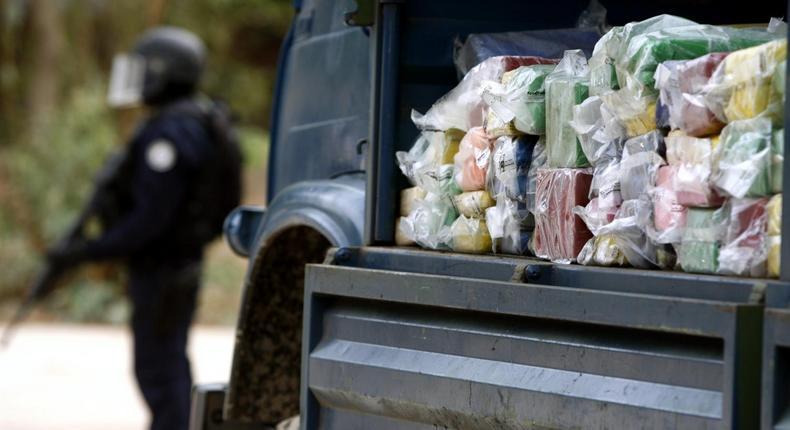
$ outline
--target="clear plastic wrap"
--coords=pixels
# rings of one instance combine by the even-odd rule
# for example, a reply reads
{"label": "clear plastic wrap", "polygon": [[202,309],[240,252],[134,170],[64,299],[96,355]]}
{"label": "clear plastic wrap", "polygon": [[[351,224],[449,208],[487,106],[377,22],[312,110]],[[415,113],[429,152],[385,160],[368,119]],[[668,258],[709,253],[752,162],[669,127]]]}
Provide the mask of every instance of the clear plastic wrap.
{"label": "clear plastic wrap", "polygon": [[530,212],[534,214],[535,212],[535,207],[537,184],[537,179],[538,171],[546,167],[547,163],[547,154],[545,144],[545,140],[542,136],[536,144],[532,153],[532,160],[528,171],[527,182],[527,207]]}
{"label": "clear plastic wrap", "polygon": [[657,173],[660,166],[666,163],[659,153],[664,147],[664,139],[660,131],[655,130],[646,134],[629,139],[625,143],[619,169],[620,173],[620,191],[623,200],[637,199],[644,194],[655,185]]}
{"label": "clear plastic wrap", "polygon": [[464,191],[476,191],[485,189],[487,171],[489,162],[491,141],[485,131],[482,127],[474,127],[467,132],[460,143],[458,152],[454,155],[455,175],[455,181],[459,188]]}
{"label": "clear plastic wrap", "polygon": [[589,165],[574,130],[570,124],[573,117],[574,106],[584,101],[588,96],[588,72],[586,56],[579,50],[566,51],[562,60],[551,74],[545,78],[546,102],[546,128],[548,159],[548,166],[553,167],[584,167]]}
{"label": "clear plastic wrap", "polygon": [[409,234],[414,231],[412,229],[408,232],[404,230],[409,226],[408,221],[404,221],[407,217],[402,216],[397,219],[396,223],[395,234],[395,244],[398,246],[411,246],[416,244]]}
{"label": "clear plastic wrap", "polygon": [[[460,141],[465,133],[459,130],[449,130],[445,132],[421,132],[408,152],[402,151],[395,152],[400,169],[413,185],[419,186],[423,183],[428,182],[432,183],[430,176],[436,176],[441,165],[453,164],[454,155],[458,152]],[[423,187],[426,191],[434,191],[430,189]],[[429,177],[425,178],[426,173]]]}
{"label": "clear plastic wrap", "polygon": [[775,130],[774,131],[772,136],[771,149],[771,189],[773,193],[781,193],[783,190],[783,174],[784,152],[784,128]]}
{"label": "clear plastic wrap", "polygon": [[726,195],[738,198],[749,197],[761,197],[771,194],[771,142],[772,138],[771,127],[771,121],[767,118],[762,117],[746,120],[731,121],[722,131],[714,159],[714,166],[713,183],[720,191]]}
{"label": "clear plastic wrap", "polygon": [[468,218],[462,215],[455,220],[449,230],[450,239],[449,242],[452,250],[457,252],[480,253],[484,253],[489,252],[492,248],[492,242],[485,219],[473,218]]}
{"label": "clear plastic wrap", "polygon": [[[785,63],[787,54],[787,40],[785,38],[731,53],[716,69],[705,90],[705,101],[720,120],[727,122],[752,118],[762,114],[768,115],[778,122],[782,121],[781,112],[784,105],[775,97],[770,97],[773,93],[772,81],[778,65]],[[776,103],[770,103],[773,99]]]}
{"label": "clear plastic wrap", "polygon": [[767,234],[770,236],[777,236],[781,234],[782,222],[781,218],[782,214],[782,194],[778,194],[771,197],[766,207],[767,214],[768,218],[767,223]]}
{"label": "clear plastic wrap", "polygon": [[695,24],[686,26],[667,28],[638,35],[630,39],[625,54],[616,58],[615,66],[620,86],[631,90],[640,96],[656,94],[654,77],[658,64],[671,60],[687,60],[697,58],[712,52],[729,52],[758,45],[773,40],[776,36],[762,30],[743,28],[722,27],[702,24]]}
{"label": "clear plastic wrap", "polygon": [[517,137],[500,137],[494,143],[490,161],[486,188],[493,197],[497,199],[504,197],[525,202],[527,201],[528,173],[539,137],[526,135]]}
{"label": "clear plastic wrap", "polygon": [[781,236],[767,236],[767,242],[768,252],[766,266],[768,277],[777,278],[780,276],[781,264]]}
{"label": "clear plastic wrap", "polygon": [[652,203],[646,198],[625,200],[610,223],[605,225],[598,230],[598,235],[611,235],[620,251],[631,265],[638,268],[666,268],[662,254],[664,247],[654,242],[646,233],[646,227],[650,225],[652,213]]}
{"label": "clear plastic wrap", "polygon": [[679,203],[676,192],[673,187],[674,179],[677,175],[678,166],[663,166],[659,168],[656,182],[656,186],[651,192],[653,204],[653,228],[647,232],[655,242],[661,244],[680,243],[684,229],[686,225],[687,208]]}
{"label": "clear plastic wrap", "polygon": [[417,202],[424,199],[426,196],[427,192],[419,187],[411,187],[402,190],[400,196],[400,216],[408,216],[413,210],[416,206]]}
{"label": "clear plastic wrap", "polygon": [[665,106],[669,119],[668,124],[671,128],[683,130],[689,136],[705,136],[718,134],[724,125],[708,107],[705,100],[704,90],[717,66],[727,57],[728,53],[712,53],[692,60],[680,61],[668,61],[660,64],[656,70],[655,76],[656,86],[660,92],[660,103]]}
{"label": "clear plastic wrap", "polygon": [[726,206],[718,209],[700,208],[689,208],[687,213],[686,224],[678,254],[678,261],[684,271],[695,273],[716,273],[719,265],[719,259],[720,245],[725,235],[728,216]]}
{"label": "clear plastic wrap", "polygon": [[607,266],[625,266],[628,264],[623,254],[618,247],[615,237],[610,234],[596,236],[591,239],[584,245],[577,258],[578,263],[584,265]]}
{"label": "clear plastic wrap", "polygon": [[404,238],[415,242],[424,248],[435,249],[447,249],[449,245],[448,240],[449,236],[448,231],[454,220],[459,216],[450,199],[429,192],[424,199],[416,202],[415,207],[407,217],[401,217],[399,227]]}
{"label": "clear plastic wrap", "polygon": [[767,274],[765,264],[767,259],[766,232],[767,217],[766,210],[767,198],[759,199],[730,199],[727,204],[728,206],[729,220],[724,241],[719,253],[719,264],[717,272],[721,274],[758,277],[763,277]]}
{"label": "clear plastic wrap", "polygon": [[592,177],[586,169],[539,169],[537,173],[535,212],[535,232],[534,241],[535,253],[539,257],[561,263],[569,263],[575,260],[584,245],[592,236],[591,232],[587,229],[582,219],[573,212],[575,206],[585,206],[588,202],[589,189]]}
{"label": "clear plastic wrap", "polygon": [[504,198],[498,200],[495,206],[486,210],[486,221],[493,244],[493,251],[525,256],[529,251],[529,245],[534,229],[534,218],[526,209],[526,205],[520,202]]}
{"label": "clear plastic wrap", "polygon": [[720,140],[718,136],[711,138],[697,138],[685,135],[682,131],[672,131],[665,138],[667,162],[677,169],[670,187],[674,190],[679,204],[694,207],[717,207],[722,205],[724,200],[712,187],[712,182],[714,155]]}
{"label": "clear plastic wrap", "polygon": [[640,96],[628,89],[623,89],[615,91],[611,91],[600,96],[606,107],[623,127],[625,136],[630,137],[634,137],[645,134],[656,129],[656,98],[652,96]]}
{"label": "clear plastic wrap", "polygon": [[556,64],[557,60],[548,59],[537,57],[520,57],[500,56],[487,59],[470,70],[456,87],[441,98],[423,115],[413,109],[411,116],[413,123],[421,130],[437,131],[453,129],[468,130],[474,127],[482,126],[485,118],[485,104],[482,98],[482,82],[491,81],[499,82],[505,72],[524,66],[536,64]]}
{"label": "clear plastic wrap", "polygon": [[600,95],[615,89],[619,87],[614,65],[616,60],[624,55],[631,39],[636,36],[666,28],[697,24],[687,19],[668,15],[659,15],[642,21],[629,23],[624,26],[614,27],[601,38],[595,46],[590,62],[590,95]]}
{"label": "clear plastic wrap", "polygon": [[573,209],[573,213],[579,216],[593,235],[597,236],[602,228],[614,220],[620,205],[615,206],[602,204],[599,198],[595,197],[590,200],[586,206],[577,206]]}
{"label": "clear plastic wrap", "polygon": [[460,215],[478,218],[484,217],[487,209],[495,205],[496,201],[491,197],[487,191],[474,191],[470,192],[466,192],[453,196],[453,203]]}
{"label": "clear plastic wrap", "polygon": [[531,30],[532,31],[470,34],[462,45],[457,40],[454,58],[456,67],[462,77],[472,68],[489,58],[499,56],[509,56],[528,55],[546,58],[560,58],[567,49],[582,49],[587,55],[591,54],[596,43],[601,36],[595,29],[579,28],[563,29]]}
{"label": "clear plastic wrap", "polygon": [[483,84],[483,99],[488,105],[491,113],[502,122],[512,124],[517,131],[528,134],[539,135],[545,134],[546,126],[545,103],[545,79],[554,69],[556,65],[534,65],[521,67],[505,74],[501,83],[489,81]]}

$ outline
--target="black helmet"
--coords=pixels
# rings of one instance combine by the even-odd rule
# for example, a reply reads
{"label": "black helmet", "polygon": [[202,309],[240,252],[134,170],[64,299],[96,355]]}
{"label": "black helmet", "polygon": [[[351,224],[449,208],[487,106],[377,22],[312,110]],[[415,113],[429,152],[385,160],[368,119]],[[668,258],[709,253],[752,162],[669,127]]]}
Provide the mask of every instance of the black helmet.
{"label": "black helmet", "polygon": [[160,105],[181,97],[188,96],[196,91],[205,62],[205,49],[201,40],[194,33],[175,27],[159,27],[147,31],[138,40],[130,54],[117,55],[113,67],[108,101],[117,107],[142,102],[149,105]]}

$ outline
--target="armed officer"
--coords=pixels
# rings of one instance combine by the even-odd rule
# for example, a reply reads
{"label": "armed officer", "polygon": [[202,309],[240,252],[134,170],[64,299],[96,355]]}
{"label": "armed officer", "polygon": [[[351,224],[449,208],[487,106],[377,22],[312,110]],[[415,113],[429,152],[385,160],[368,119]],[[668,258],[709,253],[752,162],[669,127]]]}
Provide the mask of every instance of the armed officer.
{"label": "armed officer", "polygon": [[151,430],[178,430],[187,428],[192,384],[189,361],[186,352],[188,330],[195,311],[204,246],[221,232],[223,217],[240,202],[240,155],[226,109],[219,103],[199,98],[197,88],[205,60],[205,49],[199,38],[188,31],[172,27],[151,29],[141,36],[131,52],[115,57],[107,100],[115,108],[143,103],[149,111],[119,158],[113,164],[93,198],[88,212],[97,214],[102,227],[100,235],[93,239],[72,241],[49,252],[49,261],[59,267],[70,266],[86,261],[124,258],[129,270],[129,294],[133,307],[131,321],[134,349],[134,371],[141,392],[152,414]]}

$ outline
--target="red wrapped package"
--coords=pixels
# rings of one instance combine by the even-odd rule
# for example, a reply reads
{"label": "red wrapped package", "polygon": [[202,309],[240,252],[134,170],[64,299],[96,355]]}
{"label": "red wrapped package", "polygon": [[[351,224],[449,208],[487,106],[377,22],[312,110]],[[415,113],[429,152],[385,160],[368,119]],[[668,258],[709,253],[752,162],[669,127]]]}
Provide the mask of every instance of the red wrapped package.
{"label": "red wrapped package", "polygon": [[536,256],[561,263],[569,263],[574,261],[585,244],[592,236],[581,217],[574,213],[574,207],[587,205],[592,176],[586,169],[543,169],[538,171],[536,188],[535,225],[534,245]]}
{"label": "red wrapped package", "polygon": [[768,198],[749,198],[739,199],[733,198],[728,201],[727,206],[729,216],[724,243],[720,251],[718,272],[724,274],[760,277],[765,276],[768,250],[766,243],[767,213]]}
{"label": "red wrapped package", "polygon": [[682,237],[682,232],[686,222],[687,208],[679,203],[676,193],[672,187],[673,183],[673,179],[677,174],[678,166],[661,166],[658,171],[656,186],[653,192],[653,201],[655,234],[653,238],[657,243],[679,243]]}
{"label": "red wrapped package", "polygon": [[658,68],[656,74],[656,84],[660,90],[661,103],[669,110],[669,121],[672,128],[681,129],[690,136],[702,137],[718,133],[724,125],[707,106],[703,92],[704,87],[717,67],[728,54],[724,53],[712,53],[692,60],[680,61],[669,61],[661,64]]}
{"label": "red wrapped package", "polygon": [[474,127],[468,131],[461,141],[459,147],[459,151],[454,155],[455,173],[455,180],[458,186],[464,191],[477,191],[485,189],[486,181],[486,175],[489,163],[490,149],[492,142],[488,137],[483,127]]}

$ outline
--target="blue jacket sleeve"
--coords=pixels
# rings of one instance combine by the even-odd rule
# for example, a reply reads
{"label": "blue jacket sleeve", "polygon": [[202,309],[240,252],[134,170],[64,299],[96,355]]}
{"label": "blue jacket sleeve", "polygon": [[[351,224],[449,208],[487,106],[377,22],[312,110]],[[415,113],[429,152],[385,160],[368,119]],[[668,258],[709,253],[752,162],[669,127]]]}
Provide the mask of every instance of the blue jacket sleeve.
{"label": "blue jacket sleeve", "polygon": [[154,138],[134,149],[135,166],[132,176],[131,190],[134,203],[132,211],[98,239],[87,244],[85,252],[88,259],[97,260],[128,256],[140,250],[152,240],[161,236],[166,228],[171,224],[176,213],[185,196],[188,184],[188,167],[186,161],[173,142],[166,139]]}

